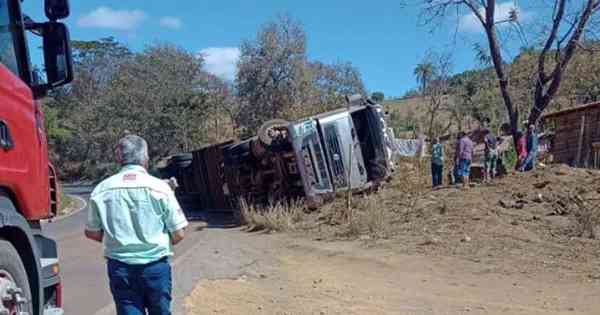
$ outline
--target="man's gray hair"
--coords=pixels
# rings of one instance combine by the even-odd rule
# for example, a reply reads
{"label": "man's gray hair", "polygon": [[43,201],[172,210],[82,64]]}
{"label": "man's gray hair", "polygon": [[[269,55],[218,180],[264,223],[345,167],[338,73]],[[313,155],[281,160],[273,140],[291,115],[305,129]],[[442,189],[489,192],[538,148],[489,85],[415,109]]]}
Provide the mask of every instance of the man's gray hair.
{"label": "man's gray hair", "polygon": [[130,164],[141,165],[143,166],[148,159],[148,149],[147,142],[142,138],[136,135],[130,134],[120,139],[118,143],[117,149],[119,150],[121,159],[121,164],[124,165]]}

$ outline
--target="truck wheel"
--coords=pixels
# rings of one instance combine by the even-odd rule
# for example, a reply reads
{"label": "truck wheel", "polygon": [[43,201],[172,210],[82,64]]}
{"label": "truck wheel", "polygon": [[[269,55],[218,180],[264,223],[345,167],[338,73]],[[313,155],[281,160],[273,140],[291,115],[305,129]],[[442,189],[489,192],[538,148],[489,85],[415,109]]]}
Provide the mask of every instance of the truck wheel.
{"label": "truck wheel", "polygon": [[32,315],[32,303],[30,287],[26,271],[19,255],[11,243],[0,238],[0,315]]}
{"label": "truck wheel", "polygon": [[187,168],[192,163],[193,159],[193,155],[189,153],[187,154],[180,154],[172,156],[169,165],[173,165],[175,168],[180,169]]}
{"label": "truck wheel", "polygon": [[289,123],[288,121],[281,119],[272,119],[262,124],[262,125],[257,132],[257,136],[264,146],[270,146],[277,136],[276,131],[277,128],[282,128],[286,127]]}

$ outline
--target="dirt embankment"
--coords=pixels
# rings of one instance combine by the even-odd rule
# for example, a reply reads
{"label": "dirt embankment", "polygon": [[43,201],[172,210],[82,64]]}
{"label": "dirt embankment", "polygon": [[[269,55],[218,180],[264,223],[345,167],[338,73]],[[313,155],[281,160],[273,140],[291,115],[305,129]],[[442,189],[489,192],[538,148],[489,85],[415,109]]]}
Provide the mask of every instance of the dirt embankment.
{"label": "dirt embankment", "polygon": [[477,262],[491,263],[500,272],[531,272],[553,270],[563,275],[584,278],[600,279],[600,240],[590,238],[592,230],[600,239],[600,172],[593,170],[575,169],[556,164],[533,172],[512,174],[488,184],[477,185],[466,191],[455,187],[447,187],[437,190],[415,188],[424,182],[411,182],[407,178],[395,181],[391,186],[376,194],[366,197],[356,197],[354,216],[370,224],[357,228],[343,222],[340,213],[341,203],[314,216],[316,224],[308,227],[300,234],[323,240],[346,239],[362,239],[376,244],[383,239],[389,242],[395,242],[402,253],[453,256]]}
{"label": "dirt embankment", "polygon": [[350,221],[341,200],[290,225],[293,229],[286,235],[265,235],[274,238],[266,252],[275,263],[259,271],[234,279],[214,279],[201,281],[185,302],[190,314],[496,314],[596,314],[600,306],[600,277],[600,241],[591,237],[599,237],[600,211],[600,171],[574,169],[559,165],[544,168],[533,172],[513,174],[497,180],[492,184],[477,185],[466,191],[451,186],[436,190],[425,189],[425,179],[400,178],[378,193],[363,197],[355,196]]}

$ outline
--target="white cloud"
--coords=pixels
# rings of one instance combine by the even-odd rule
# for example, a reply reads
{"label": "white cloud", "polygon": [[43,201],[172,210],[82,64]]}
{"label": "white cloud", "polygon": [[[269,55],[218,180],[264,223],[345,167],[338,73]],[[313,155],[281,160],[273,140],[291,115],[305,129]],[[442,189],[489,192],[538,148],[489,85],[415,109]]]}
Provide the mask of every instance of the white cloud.
{"label": "white cloud", "polygon": [[[529,15],[520,8],[512,1],[496,4],[494,15],[495,22],[508,20],[510,16],[510,12],[514,10],[518,13],[519,22],[524,22]],[[461,17],[459,23],[459,30],[466,32],[483,32],[484,30],[480,22],[474,13],[469,13]],[[483,16],[485,16],[485,8],[480,8],[479,13]],[[509,23],[502,23],[498,26],[507,25]]]}
{"label": "white cloud", "polygon": [[172,29],[179,29],[181,28],[183,24],[180,18],[169,16],[165,16],[161,18],[159,22],[161,26]]}
{"label": "white cloud", "polygon": [[143,11],[139,10],[114,10],[109,7],[103,6],[97,8],[89,13],[82,16],[78,19],[77,24],[82,27],[91,27],[113,29],[113,30],[130,31],[138,27],[147,17]]}
{"label": "white cloud", "polygon": [[204,59],[205,70],[221,79],[233,81],[235,77],[237,69],[237,62],[240,56],[240,50],[236,47],[210,47],[201,50],[200,53]]}

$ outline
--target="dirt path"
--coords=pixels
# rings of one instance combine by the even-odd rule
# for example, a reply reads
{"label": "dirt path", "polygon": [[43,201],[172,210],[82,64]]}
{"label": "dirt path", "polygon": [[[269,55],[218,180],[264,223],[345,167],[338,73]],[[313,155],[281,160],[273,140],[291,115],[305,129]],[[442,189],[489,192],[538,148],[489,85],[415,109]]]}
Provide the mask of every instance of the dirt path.
{"label": "dirt path", "polygon": [[375,248],[366,248],[363,242],[314,242],[295,239],[282,235],[253,235],[247,240],[248,254],[260,254],[235,277],[217,278],[201,280],[184,302],[188,315],[220,314],[442,314],[597,314],[600,307],[600,281],[547,273],[540,274],[520,273],[497,273],[495,266],[454,258],[398,254],[393,243],[379,245]]}

